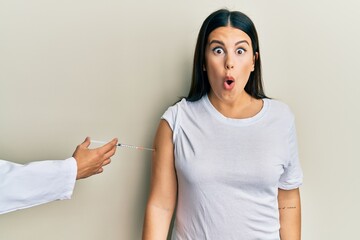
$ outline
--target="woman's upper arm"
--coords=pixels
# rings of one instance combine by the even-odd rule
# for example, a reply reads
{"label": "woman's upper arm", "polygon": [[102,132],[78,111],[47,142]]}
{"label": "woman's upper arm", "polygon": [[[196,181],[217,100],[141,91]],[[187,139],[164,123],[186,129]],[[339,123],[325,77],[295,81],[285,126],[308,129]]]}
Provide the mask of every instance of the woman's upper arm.
{"label": "woman's upper arm", "polygon": [[285,204],[290,202],[293,203],[299,203],[300,201],[300,193],[299,188],[297,188],[290,190],[284,190],[279,188],[278,191],[278,199],[279,205],[281,204]]}
{"label": "woman's upper arm", "polygon": [[290,190],[285,190],[279,189],[278,196],[279,207],[280,229],[280,236],[282,240],[301,240],[301,208],[299,188]]}
{"label": "woman's upper arm", "polygon": [[161,239],[166,239],[169,229],[176,202],[177,190],[177,182],[174,164],[174,159],[172,135],[172,131],[166,120],[161,120],[158,128],[154,142],[155,151],[153,153],[151,177],[151,187],[146,209],[142,239],[146,240]]}
{"label": "woman's upper arm", "polygon": [[149,204],[155,204],[157,207],[167,209],[172,211],[175,207],[177,190],[177,181],[174,163],[174,147],[172,138],[173,134],[171,129],[169,125],[166,120],[161,120],[158,128],[154,142],[154,146],[155,150],[153,154],[152,166],[151,179],[151,189],[149,199]]}

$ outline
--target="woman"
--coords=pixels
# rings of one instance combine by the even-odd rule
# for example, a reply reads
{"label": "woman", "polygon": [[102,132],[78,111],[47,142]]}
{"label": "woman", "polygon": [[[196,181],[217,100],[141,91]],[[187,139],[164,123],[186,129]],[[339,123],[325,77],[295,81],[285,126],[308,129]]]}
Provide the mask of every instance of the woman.
{"label": "woman", "polygon": [[143,234],[143,239],[166,239],[176,202],[176,215],[172,239],[227,239],[295,240],[300,239],[300,204],[299,187],[302,182],[302,173],[298,158],[294,118],[288,107],[281,102],[266,98],[262,87],[260,53],[258,39],[255,27],[251,20],[243,13],[218,10],[210,15],[204,22],[200,30],[195,51],[192,85],[188,97],[168,109],[162,117],[155,139],[155,152],[153,158],[151,190],[147,206]]}

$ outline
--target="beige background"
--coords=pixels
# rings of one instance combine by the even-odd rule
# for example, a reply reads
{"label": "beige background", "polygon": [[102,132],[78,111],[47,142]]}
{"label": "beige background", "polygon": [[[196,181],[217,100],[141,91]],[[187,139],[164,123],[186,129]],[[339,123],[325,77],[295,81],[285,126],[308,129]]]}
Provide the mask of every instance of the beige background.
{"label": "beige background", "polygon": [[[303,210],[303,240],[326,240],[355,239],[358,235],[359,197],[359,115],[358,98],[360,85],[359,81],[360,5],[357,1],[282,1],[278,0],[178,1],[154,0],[150,1],[80,0],[71,1],[37,0],[0,0],[0,158],[22,163],[42,159],[63,159],[69,157],[77,144],[87,136],[100,140],[108,140],[116,136],[123,143],[151,146],[159,119],[167,107],[187,93],[190,81],[192,58],[197,33],[202,22],[209,13],[221,7],[243,11],[252,18],[258,29],[262,54],[265,87],[268,95],[280,99],[290,105],[296,116],[301,160],[305,177],[304,185],[301,189]],[[78,239],[83,240],[140,239],[146,198],[149,190],[151,153],[125,149],[119,149],[111,164],[102,175],[77,182],[72,200],[56,202],[0,216],[0,239],[13,240],[25,239],[48,240]]]}

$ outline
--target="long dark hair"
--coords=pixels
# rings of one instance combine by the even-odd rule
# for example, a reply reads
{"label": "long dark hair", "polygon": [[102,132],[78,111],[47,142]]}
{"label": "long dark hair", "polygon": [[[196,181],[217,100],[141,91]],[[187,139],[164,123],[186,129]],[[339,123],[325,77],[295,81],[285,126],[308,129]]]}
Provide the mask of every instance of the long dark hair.
{"label": "long dark hair", "polygon": [[254,98],[259,99],[266,98],[263,88],[262,82],[260,54],[259,43],[257,33],[255,26],[249,17],[242,13],[237,11],[230,11],[225,9],[221,9],[214,12],[207,17],[203,23],[199,32],[194,55],[192,81],[189,93],[186,100],[191,101],[196,101],[206,94],[210,92],[210,85],[207,74],[203,69],[205,65],[205,50],[209,34],[217,28],[230,25],[231,26],[239,29],[246,33],[250,38],[252,43],[253,51],[255,58],[255,66],[254,70],[250,75],[247,83],[245,87],[245,91]]}

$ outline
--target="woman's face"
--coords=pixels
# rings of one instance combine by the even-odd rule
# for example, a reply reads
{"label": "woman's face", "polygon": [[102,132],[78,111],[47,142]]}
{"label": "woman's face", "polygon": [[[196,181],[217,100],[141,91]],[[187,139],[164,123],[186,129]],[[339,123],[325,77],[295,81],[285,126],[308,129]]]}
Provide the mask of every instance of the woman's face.
{"label": "woman's face", "polygon": [[207,73],[207,74],[211,88],[209,96],[212,99],[217,98],[215,99],[227,102],[233,102],[248,94],[243,90],[249,78],[251,72],[254,70],[255,58],[253,51],[250,37],[244,32],[236,28],[229,26],[217,28],[210,33],[205,51],[205,64],[204,69]]}

